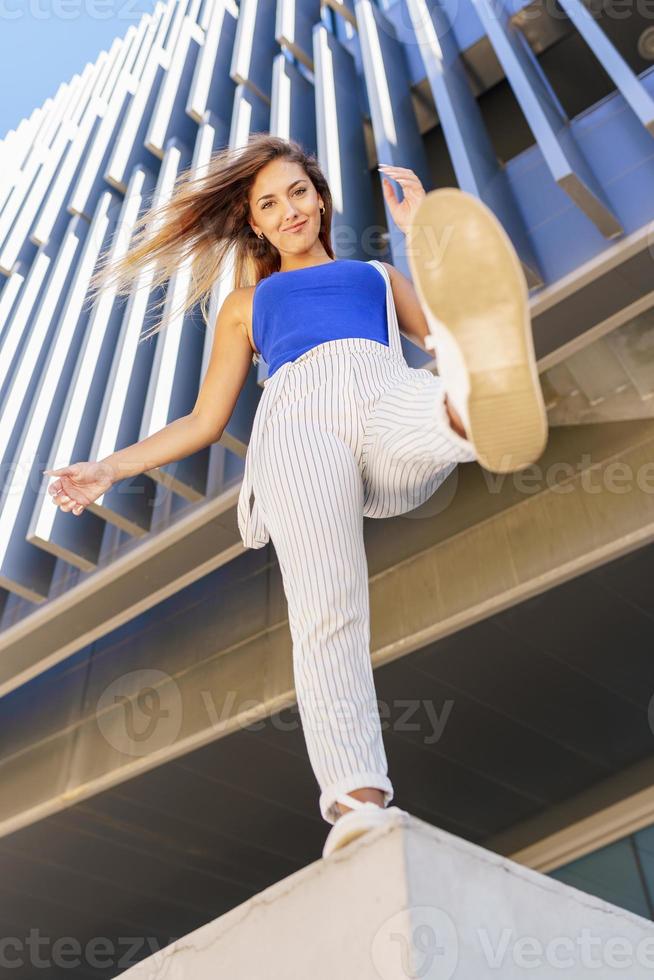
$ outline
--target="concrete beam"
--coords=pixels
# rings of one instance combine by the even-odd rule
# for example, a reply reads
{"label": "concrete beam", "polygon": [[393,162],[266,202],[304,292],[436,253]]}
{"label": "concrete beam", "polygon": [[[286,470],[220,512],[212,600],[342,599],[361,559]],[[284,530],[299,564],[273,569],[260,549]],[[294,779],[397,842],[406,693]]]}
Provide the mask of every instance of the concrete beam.
{"label": "concrete beam", "polygon": [[[0,801],[0,836],[90,796],[295,703],[290,636],[280,572],[271,550],[252,551],[218,580],[205,574],[220,563],[219,537],[229,552],[227,501],[213,501],[210,521],[201,509],[153,539],[145,568],[139,565],[140,550],[130,553],[78,587],[86,591],[87,605],[71,615],[72,590],[53,603],[59,616],[48,624],[44,608],[38,632],[26,633],[23,623],[4,633],[1,659],[5,690],[10,690],[22,660],[24,675],[75,642],[84,647],[99,630],[116,630],[89,652],[78,682],[60,688],[36,743],[29,711],[13,720],[0,761],[0,779],[7,790]],[[365,521],[370,583],[372,661],[375,668],[654,540],[654,421],[556,429],[540,462],[521,474],[493,475],[474,465],[461,465],[426,504],[402,518]],[[138,753],[125,753],[125,702],[140,696],[142,670],[148,671],[161,708],[180,721],[163,739],[141,745]],[[116,628],[120,615],[146,609],[151,594],[173,594],[173,583],[196,584],[191,602],[182,591],[178,603],[121,637]],[[242,550],[234,544],[232,559]]]}
{"label": "concrete beam", "polygon": [[625,967],[631,980],[649,978],[654,964],[654,923],[469,843],[411,816],[371,832],[324,860],[317,861],[152,955],[124,973],[125,980],[156,980],[174,976],[178,980],[210,980],[218,972],[235,979],[265,976],[271,980],[285,980],[290,976],[330,980],[335,976],[355,977],[359,980],[397,980],[402,977],[461,978],[517,980],[527,973],[552,980],[564,972],[577,978],[625,976]]}

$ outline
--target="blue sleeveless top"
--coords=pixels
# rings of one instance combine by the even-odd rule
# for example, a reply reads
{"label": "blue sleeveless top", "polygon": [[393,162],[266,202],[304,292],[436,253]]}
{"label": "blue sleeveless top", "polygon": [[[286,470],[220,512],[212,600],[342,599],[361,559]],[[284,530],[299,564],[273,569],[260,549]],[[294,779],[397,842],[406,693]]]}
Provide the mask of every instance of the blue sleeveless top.
{"label": "blue sleeveless top", "polygon": [[367,261],[343,259],[305,268],[273,273],[258,282],[254,290],[252,334],[255,345],[268,366],[269,378],[285,362],[294,360],[318,344],[337,339],[355,337],[372,339],[389,347],[389,339],[386,306],[386,282],[381,271]]}

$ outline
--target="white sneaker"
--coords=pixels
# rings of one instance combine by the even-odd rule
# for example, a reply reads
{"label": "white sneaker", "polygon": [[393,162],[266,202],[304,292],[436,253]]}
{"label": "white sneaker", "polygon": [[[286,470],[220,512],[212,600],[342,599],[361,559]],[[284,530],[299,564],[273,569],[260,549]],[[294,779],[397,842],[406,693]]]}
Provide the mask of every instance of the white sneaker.
{"label": "white sneaker", "polygon": [[525,467],[540,457],[547,443],[548,429],[546,410],[538,376],[531,325],[528,286],[515,249],[502,224],[481,200],[456,188],[445,188],[429,192],[420,204],[410,225],[408,258],[414,286],[430,330],[424,345],[435,350],[438,372],[442,379],[450,404],[459,415],[481,465],[492,472],[511,472]]}
{"label": "white sneaker", "polygon": [[375,828],[394,821],[399,817],[409,815],[406,811],[396,806],[382,807],[369,801],[363,802],[347,794],[341,794],[336,798],[339,803],[352,808],[337,819],[330,831],[323,847],[322,856],[326,857],[358,837]]}

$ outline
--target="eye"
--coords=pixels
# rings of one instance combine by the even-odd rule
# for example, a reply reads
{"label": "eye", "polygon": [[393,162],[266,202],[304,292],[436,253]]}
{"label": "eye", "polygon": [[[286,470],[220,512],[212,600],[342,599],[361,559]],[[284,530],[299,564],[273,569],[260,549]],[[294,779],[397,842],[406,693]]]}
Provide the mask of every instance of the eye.
{"label": "eye", "polygon": [[[306,193],[306,187],[299,187],[294,194],[302,193]],[[269,201],[267,201],[262,206],[262,210],[267,208],[269,203],[273,203]]]}

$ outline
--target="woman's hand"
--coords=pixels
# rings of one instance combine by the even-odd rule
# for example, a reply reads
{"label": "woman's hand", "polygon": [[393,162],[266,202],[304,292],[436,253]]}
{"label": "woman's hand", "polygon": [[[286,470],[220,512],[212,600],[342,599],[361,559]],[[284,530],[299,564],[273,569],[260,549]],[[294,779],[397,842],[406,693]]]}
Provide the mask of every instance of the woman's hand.
{"label": "woman's hand", "polygon": [[[403,233],[407,234],[413,216],[426,193],[419,179],[413,171],[406,168],[387,165],[379,165],[382,177],[383,192],[394,222]],[[403,199],[400,203],[393,187],[388,178],[394,178],[400,185],[403,192]]]}
{"label": "woman's hand", "polygon": [[79,516],[87,506],[108,490],[116,480],[116,475],[111,465],[103,462],[80,462],[55,470],[43,470],[44,473],[59,477],[48,486],[48,491],[52,497],[54,503],[61,507],[62,511],[68,512],[72,511],[75,516]]}

